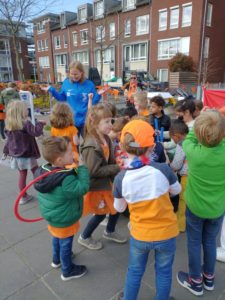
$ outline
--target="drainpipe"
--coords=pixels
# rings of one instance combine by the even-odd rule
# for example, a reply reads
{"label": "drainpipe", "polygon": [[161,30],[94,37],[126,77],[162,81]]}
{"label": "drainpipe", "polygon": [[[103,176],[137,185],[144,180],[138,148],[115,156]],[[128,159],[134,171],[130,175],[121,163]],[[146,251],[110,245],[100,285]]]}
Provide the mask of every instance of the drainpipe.
{"label": "drainpipe", "polygon": [[198,76],[198,85],[200,85],[201,81],[202,66],[203,62],[204,50],[205,31],[206,24],[207,8],[208,4],[208,0],[205,0],[204,14],[203,18],[202,31],[201,48],[200,57],[199,69]]}

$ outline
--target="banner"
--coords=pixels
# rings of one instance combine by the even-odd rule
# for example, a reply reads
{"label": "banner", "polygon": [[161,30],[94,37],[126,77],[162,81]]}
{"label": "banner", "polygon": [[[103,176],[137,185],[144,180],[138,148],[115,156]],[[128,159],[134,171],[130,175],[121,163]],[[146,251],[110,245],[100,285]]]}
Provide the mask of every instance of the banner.
{"label": "banner", "polygon": [[203,88],[203,100],[204,106],[207,106],[211,108],[220,108],[224,106],[225,106],[225,90],[208,90],[205,88]]}

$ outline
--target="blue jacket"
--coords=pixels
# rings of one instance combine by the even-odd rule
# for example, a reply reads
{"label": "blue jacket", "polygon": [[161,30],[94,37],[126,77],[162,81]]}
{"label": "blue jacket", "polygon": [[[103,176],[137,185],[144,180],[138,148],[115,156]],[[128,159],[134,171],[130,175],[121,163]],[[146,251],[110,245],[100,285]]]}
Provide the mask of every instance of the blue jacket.
{"label": "blue jacket", "polygon": [[88,80],[86,80],[82,83],[78,82],[71,82],[69,78],[66,78],[63,83],[61,89],[59,93],[55,90],[55,88],[51,86],[48,90],[56,100],[61,101],[67,101],[71,108],[74,114],[74,122],[76,127],[81,127],[85,124],[85,120],[88,108],[88,96],[89,92],[94,94],[92,102],[93,105],[98,103],[101,97],[96,91],[95,87],[92,81]]}

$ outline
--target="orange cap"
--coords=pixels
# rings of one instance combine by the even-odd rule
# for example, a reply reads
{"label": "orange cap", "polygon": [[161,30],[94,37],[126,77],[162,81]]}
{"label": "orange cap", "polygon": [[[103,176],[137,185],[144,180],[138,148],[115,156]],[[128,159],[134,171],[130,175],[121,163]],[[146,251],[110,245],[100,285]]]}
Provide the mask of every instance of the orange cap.
{"label": "orange cap", "polygon": [[128,133],[132,135],[135,141],[136,142],[131,142],[130,145],[132,147],[139,147],[141,148],[146,147],[150,147],[154,145],[154,130],[152,126],[148,123],[146,121],[140,120],[133,120],[128,123],[125,126],[122,131],[120,140],[122,144],[124,141],[125,134]]}
{"label": "orange cap", "polygon": [[221,112],[225,117],[225,106],[224,106],[218,110]]}

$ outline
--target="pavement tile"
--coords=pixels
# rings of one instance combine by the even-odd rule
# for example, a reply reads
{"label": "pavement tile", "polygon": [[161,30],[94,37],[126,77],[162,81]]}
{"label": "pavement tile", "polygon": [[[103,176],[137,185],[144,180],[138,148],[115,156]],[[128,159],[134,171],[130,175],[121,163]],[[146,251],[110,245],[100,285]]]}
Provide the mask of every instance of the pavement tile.
{"label": "pavement tile", "polygon": [[28,267],[29,266],[25,265],[18,255],[11,249],[7,249],[7,250],[1,252],[0,255],[0,299],[2,300],[11,295],[22,288],[36,280],[36,277]]}

